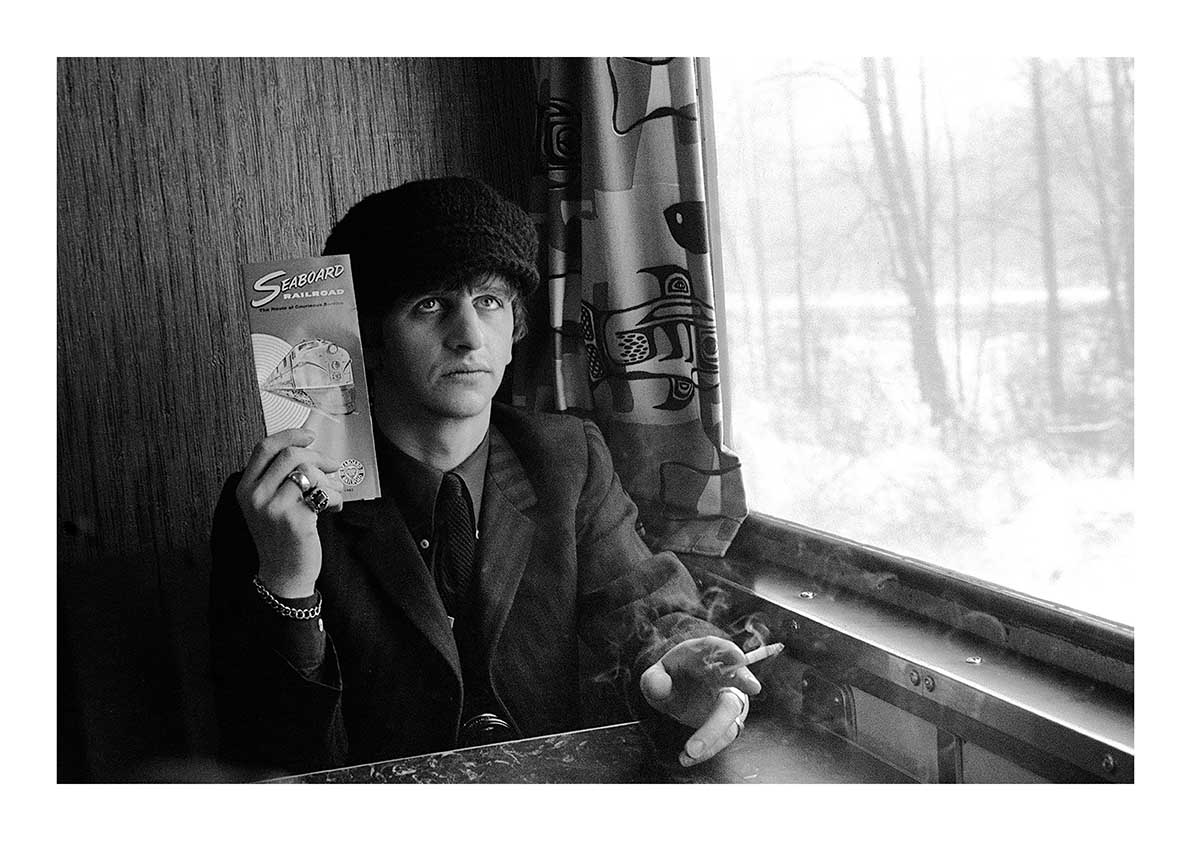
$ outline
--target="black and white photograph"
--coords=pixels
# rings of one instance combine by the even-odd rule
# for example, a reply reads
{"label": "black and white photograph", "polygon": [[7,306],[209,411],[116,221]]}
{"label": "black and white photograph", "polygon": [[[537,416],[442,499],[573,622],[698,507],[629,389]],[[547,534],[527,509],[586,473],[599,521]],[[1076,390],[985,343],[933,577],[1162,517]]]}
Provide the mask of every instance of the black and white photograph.
{"label": "black and white photograph", "polygon": [[53,73],[53,247],[33,259],[56,267],[56,564],[40,588],[55,595],[43,683],[53,688],[54,783],[59,794],[263,792],[260,831],[304,832],[276,808],[332,809],[334,785],[296,801],[293,785],[381,783],[413,811],[512,796],[508,817],[544,796],[599,812],[634,806],[774,826],[774,805],[727,784],[780,785],[792,805],[827,797],[814,831],[829,831],[870,792],[878,815],[902,809],[895,784],[945,784],[920,808],[1033,800],[1039,783],[1070,793],[1071,827],[1096,825],[1090,805],[1132,796],[1135,780],[1135,628],[1168,611],[1154,609],[1156,543],[1138,529],[1178,506],[1147,508],[1135,478],[1135,382],[1158,380],[1179,395],[1178,373],[1134,375],[1149,355],[1135,308],[1135,262],[1151,309],[1184,270],[1145,257],[1145,220],[1164,215],[1135,184],[1149,176],[1135,136],[1135,86],[1146,103],[1160,94],[1134,40],[1103,37],[942,50],[947,32],[902,46],[867,38],[724,44],[694,38],[602,37],[608,47],[691,52],[684,56],[575,55],[548,33],[582,25],[580,15],[509,43],[437,40],[424,56],[406,31],[392,49],[339,37],[336,21],[304,19],[336,41],[322,50],[283,48],[284,39],[159,49],[136,39],[56,44],[36,65]]}

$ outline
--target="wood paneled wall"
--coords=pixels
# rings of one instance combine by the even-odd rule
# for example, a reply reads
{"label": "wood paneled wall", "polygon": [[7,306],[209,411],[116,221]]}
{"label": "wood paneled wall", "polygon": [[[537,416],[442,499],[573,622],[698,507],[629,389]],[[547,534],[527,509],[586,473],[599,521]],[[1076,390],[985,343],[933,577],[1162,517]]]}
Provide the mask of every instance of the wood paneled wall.
{"label": "wood paneled wall", "polygon": [[[264,428],[253,383],[247,315],[239,281],[240,264],[319,253],[332,224],[360,197],[418,176],[475,174],[524,204],[534,161],[534,89],[529,59],[110,59],[60,59],[58,71],[58,438],[60,779],[117,778],[146,756],[202,751],[212,738],[200,697],[202,678],[206,564],[203,548],[221,481],[241,465]],[[126,730],[147,721],[153,734],[129,737]]]}

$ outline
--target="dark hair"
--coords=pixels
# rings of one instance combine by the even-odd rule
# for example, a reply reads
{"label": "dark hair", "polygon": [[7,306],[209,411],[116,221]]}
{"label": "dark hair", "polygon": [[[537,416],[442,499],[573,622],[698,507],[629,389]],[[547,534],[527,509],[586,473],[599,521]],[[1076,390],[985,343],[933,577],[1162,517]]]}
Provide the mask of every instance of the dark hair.
{"label": "dark hair", "polygon": [[482,182],[472,178],[448,177],[407,182],[395,188],[370,195],[354,205],[332,229],[322,252],[326,255],[349,254],[362,327],[366,321],[382,318],[395,303],[432,291],[459,289],[490,273],[504,278],[513,294],[515,340],[526,332],[527,302],[539,283],[536,261],[538,241],[535,227],[527,212]]}

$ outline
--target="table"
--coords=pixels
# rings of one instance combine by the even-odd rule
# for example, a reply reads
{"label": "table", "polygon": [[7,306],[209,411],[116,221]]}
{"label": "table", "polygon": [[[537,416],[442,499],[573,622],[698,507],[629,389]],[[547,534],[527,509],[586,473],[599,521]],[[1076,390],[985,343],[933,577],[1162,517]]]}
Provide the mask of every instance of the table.
{"label": "table", "polygon": [[749,722],[739,738],[711,760],[686,770],[676,762],[684,735],[661,724],[637,722],[602,727],[293,776],[270,781],[284,783],[908,783],[914,780],[834,735],[792,716],[749,717]]}

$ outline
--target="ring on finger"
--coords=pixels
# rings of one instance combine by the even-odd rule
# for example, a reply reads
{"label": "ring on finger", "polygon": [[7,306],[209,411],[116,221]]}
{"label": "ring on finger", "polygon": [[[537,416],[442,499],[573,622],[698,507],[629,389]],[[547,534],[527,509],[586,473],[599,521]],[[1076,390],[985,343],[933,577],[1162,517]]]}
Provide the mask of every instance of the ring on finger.
{"label": "ring on finger", "polygon": [[743,730],[744,722],[747,715],[749,705],[747,695],[742,691],[735,687],[722,687],[719,692],[720,695],[729,694],[736,698],[740,704],[740,711],[733,721],[737,726],[737,736]]}
{"label": "ring on finger", "polygon": [[308,476],[300,470],[294,470],[288,474],[286,478],[294,483],[299,489],[303,496],[311,492],[313,485]]}
{"label": "ring on finger", "polygon": [[316,514],[321,514],[329,505],[330,499],[327,493],[318,487],[312,489],[303,496],[303,500],[307,505]]}

